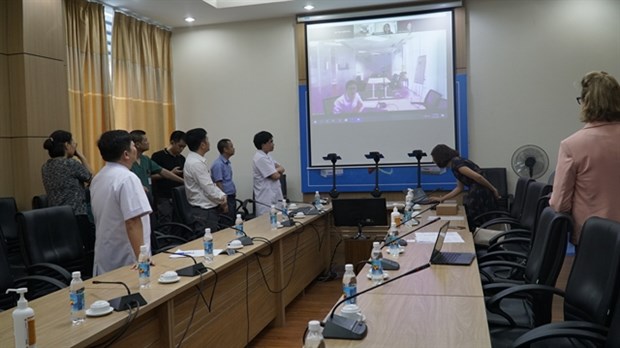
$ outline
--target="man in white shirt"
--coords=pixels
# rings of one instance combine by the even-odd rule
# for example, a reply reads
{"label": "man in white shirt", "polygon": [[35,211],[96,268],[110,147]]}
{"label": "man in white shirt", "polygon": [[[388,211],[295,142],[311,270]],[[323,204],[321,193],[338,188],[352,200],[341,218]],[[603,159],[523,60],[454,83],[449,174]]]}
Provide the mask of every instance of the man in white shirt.
{"label": "man in white shirt", "polygon": [[254,199],[259,202],[256,206],[256,216],[264,214],[270,211],[269,205],[275,204],[284,198],[281,189],[280,178],[285,171],[284,167],[279,164],[268,154],[274,150],[274,144],[272,134],[266,131],[261,131],[255,135],[253,141],[257,151],[253,159],[253,181]]}
{"label": "man in white shirt", "polygon": [[346,82],[346,88],[345,93],[334,101],[333,114],[355,113],[359,113],[364,109],[364,105],[362,100],[358,92],[356,83],[353,79]]}
{"label": "man in white shirt", "polygon": [[225,214],[228,210],[227,199],[226,194],[217,187],[213,182],[211,177],[210,168],[204,155],[210,150],[210,146],[207,136],[207,132],[201,128],[197,128],[188,131],[186,134],[186,140],[187,146],[190,151],[186,159],[185,165],[183,170],[185,182],[185,189],[188,201],[192,207],[192,214],[196,220],[193,230],[200,231],[210,227],[212,232],[219,230],[219,211]]}
{"label": "man in white shirt", "polygon": [[102,157],[107,162],[100,172],[93,178],[90,188],[91,202],[96,228],[93,275],[97,276],[121,267],[136,264],[140,251],[140,245],[147,245],[150,251],[150,223],[149,216],[151,209],[148,199],[139,178],[129,170],[137,157],[137,150],[128,132],[121,130],[103,132],[97,144]]}

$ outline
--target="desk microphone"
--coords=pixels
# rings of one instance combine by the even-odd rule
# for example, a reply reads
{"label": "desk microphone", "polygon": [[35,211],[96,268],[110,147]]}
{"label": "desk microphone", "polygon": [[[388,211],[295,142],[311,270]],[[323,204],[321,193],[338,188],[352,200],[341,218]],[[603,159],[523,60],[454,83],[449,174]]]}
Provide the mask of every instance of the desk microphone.
{"label": "desk microphone", "polygon": [[91,283],[96,284],[114,284],[123,285],[127,291],[127,295],[115,298],[108,301],[111,307],[113,307],[115,311],[122,311],[136,307],[142,306],[147,304],[146,300],[143,297],[140,293],[131,294],[131,292],[127,285],[123,282],[119,281],[101,281],[95,280]]}
{"label": "desk microphone", "polygon": [[[280,212],[287,217],[288,220],[284,221],[281,222],[282,226],[287,227],[291,227],[295,226],[295,222],[288,213],[288,212],[276,206],[274,206],[275,209]],[[247,200],[251,203],[255,203],[271,208],[272,204],[267,204],[253,199],[249,199]]]}
{"label": "desk microphone", "polygon": [[[431,205],[423,210],[417,212],[415,216],[412,215],[410,218],[396,225],[397,228],[413,220],[417,222],[419,224],[420,222],[418,218],[422,214],[427,211],[435,207],[438,203]],[[401,238],[398,241],[400,246],[405,246],[408,244],[406,240]]]}
{"label": "desk microphone", "polygon": [[242,244],[244,246],[252,245],[254,244],[251,237],[250,237],[246,234],[244,230],[237,228],[233,225],[234,226],[225,226],[234,230],[243,234],[243,236],[236,237],[234,240],[239,240]]}
{"label": "desk microphone", "polygon": [[[398,262],[391,259],[381,258],[380,262],[383,270],[400,270],[400,265]],[[404,241],[403,238],[437,221],[437,219],[429,221],[422,225],[417,227],[411,231],[408,232],[390,241],[390,242],[398,242],[400,246],[400,241]],[[386,244],[384,239],[384,244],[381,249],[385,248],[385,247],[390,244]]]}
{"label": "desk microphone", "polygon": [[[440,217],[436,217],[435,219],[432,219],[423,224],[424,225],[419,226],[412,230],[399,236],[392,241],[398,241],[411,234],[437,221],[441,220]],[[381,248],[383,248],[388,245],[386,244],[384,244]]]}
{"label": "desk microphone", "polygon": [[363,294],[404,277],[418,272],[430,267],[431,266],[430,262],[406,272],[382,283],[345,298],[338,302],[331,311],[330,315],[324,323],[323,336],[326,338],[340,339],[359,340],[363,339],[367,333],[367,326],[363,321],[352,319],[334,314],[336,309],[344,302],[357,297]]}
{"label": "desk microphone", "polygon": [[164,250],[163,253],[174,255],[178,255],[184,257],[191,258],[194,263],[195,264],[180,269],[175,272],[180,276],[193,277],[207,272],[208,270],[203,263],[199,263],[193,256],[183,253],[169,252],[171,251]]}

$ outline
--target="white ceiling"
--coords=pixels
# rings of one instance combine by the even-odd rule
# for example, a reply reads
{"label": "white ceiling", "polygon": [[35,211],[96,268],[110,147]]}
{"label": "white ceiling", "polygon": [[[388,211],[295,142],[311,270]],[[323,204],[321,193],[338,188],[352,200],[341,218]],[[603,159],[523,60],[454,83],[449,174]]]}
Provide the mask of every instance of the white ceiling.
{"label": "white ceiling", "polygon": [[[102,3],[119,9],[125,12],[171,28],[176,28],[221,23],[254,20],[292,16],[299,14],[314,14],[327,11],[385,5],[411,5],[422,2],[421,0],[294,0],[269,4],[217,9],[201,0],[96,0]],[[196,21],[189,25],[183,19],[188,16],[192,16]],[[308,4],[314,5],[315,9],[307,12],[303,7]],[[429,2],[439,2],[437,1],[425,1]]]}

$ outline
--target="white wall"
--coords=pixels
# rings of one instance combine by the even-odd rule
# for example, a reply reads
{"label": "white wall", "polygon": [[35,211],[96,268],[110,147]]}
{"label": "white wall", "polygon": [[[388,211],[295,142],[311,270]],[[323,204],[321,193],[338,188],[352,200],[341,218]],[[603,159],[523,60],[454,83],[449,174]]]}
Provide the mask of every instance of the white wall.
{"label": "white wall", "polygon": [[[604,70],[620,79],[620,0],[467,0],[469,53],[469,116],[470,158],[483,167],[507,167],[509,175],[509,187],[513,187],[516,179],[510,165],[511,156],[518,147],[525,144],[536,144],[546,151],[551,161],[549,170],[541,180],[545,180],[555,167],[557,152],[560,141],[581,127],[579,109],[575,99],[579,94],[579,81],[584,74],[593,70]],[[296,57],[294,46],[294,18],[208,26],[172,33],[177,121],[178,129],[203,127],[208,130],[213,150],[206,156],[212,161],[217,155],[215,144],[220,137],[231,137],[236,146],[237,154],[232,160],[237,184],[242,198],[251,196],[251,158],[255,150],[251,141],[257,131],[264,129],[274,133],[276,144],[274,157],[287,167],[289,195],[293,200],[301,199]]]}
{"label": "white wall", "polygon": [[580,93],[580,80],[585,73],[594,70],[604,70],[620,79],[620,0],[467,0],[469,36],[469,110],[470,158],[483,167],[506,167],[510,176],[509,187],[513,187],[516,179],[510,164],[511,155],[519,146],[530,143],[542,147],[547,153],[551,162],[549,170],[541,180],[545,180],[555,167],[559,142],[582,126],[578,119],[580,109],[575,99]]}
{"label": "white wall", "polygon": [[293,200],[301,200],[299,127],[296,60],[294,44],[294,18],[215,25],[174,32],[172,36],[173,65],[177,128],[185,131],[197,127],[206,128],[212,149],[207,155],[210,164],[219,154],[215,145],[220,138],[231,138],[237,153],[231,159],[239,199],[252,198],[252,158],[256,150],[252,142],[254,134],[264,129],[273,134],[275,143],[274,158],[286,168],[289,196]]}

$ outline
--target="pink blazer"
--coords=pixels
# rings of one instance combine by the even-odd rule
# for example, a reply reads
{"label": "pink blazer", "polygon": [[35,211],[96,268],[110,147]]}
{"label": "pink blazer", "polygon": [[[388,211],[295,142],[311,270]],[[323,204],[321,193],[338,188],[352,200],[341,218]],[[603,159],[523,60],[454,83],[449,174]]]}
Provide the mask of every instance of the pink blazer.
{"label": "pink blazer", "polygon": [[552,196],[549,203],[556,211],[572,213],[574,221],[574,228],[571,238],[572,243],[578,244],[582,226],[589,217],[596,216],[620,221],[620,122],[599,122],[595,123],[587,123],[584,127],[561,142],[558,156]]}

